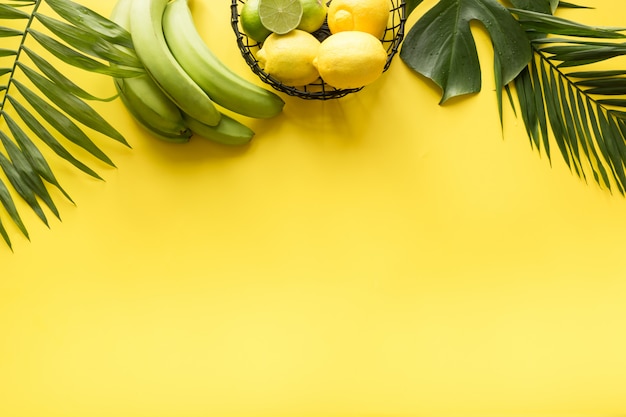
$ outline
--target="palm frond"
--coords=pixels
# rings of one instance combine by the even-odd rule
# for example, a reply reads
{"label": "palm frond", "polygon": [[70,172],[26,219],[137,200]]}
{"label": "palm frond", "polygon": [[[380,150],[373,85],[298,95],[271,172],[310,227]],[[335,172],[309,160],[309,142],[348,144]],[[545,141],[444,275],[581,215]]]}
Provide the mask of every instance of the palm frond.
{"label": "palm frond", "polygon": [[523,122],[532,146],[545,154],[551,160],[551,135],[563,160],[572,172],[585,180],[591,177],[599,186],[611,190],[616,189],[621,194],[626,194],[626,126],[624,115],[626,111],[626,71],[619,69],[606,69],[613,59],[626,55],[624,28],[616,27],[594,27],[567,20],[554,15],[519,9],[510,9],[527,32],[535,55],[526,69],[513,81]]}
{"label": "palm frond", "polygon": [[[96,159],[110,166],[115,165],[90,136],[91,131],[129,147],[126,139],[87,102],[95,100],[110,101],[116,97],[100,98],[81,88],[60,71],[55,64],[67,64],[83,70],[107,76],[130,77],[144,74],[143,69],[133,49],[129,33],[110,20],[71,0],[15,0],[0,4],[0,57],[5,61],[13,57],[11,65],[0,65],[0,76],[7,80],[0,84],[0,119],[4,122],[0,130],[0,169],[4,175],[0,180],[0,237],[12,249],[9,229],[5,228],[4,218],[9,219],[25,237],[30,237],[13,196],[23,199],[44,224],[49,225],[46,211],[60,219],[60,214],[48,187],[54,187],[72,203],[71,197],[61,185],[40,147],[46,146],[61,160],[94,178],[101,179],[100,175],[72,153],[68,147],[70,143],[85,151]],[[19,38],[15,48],[7,47],[13,38]],[[47,53],[50,57],[43,56],[38,50]]]}

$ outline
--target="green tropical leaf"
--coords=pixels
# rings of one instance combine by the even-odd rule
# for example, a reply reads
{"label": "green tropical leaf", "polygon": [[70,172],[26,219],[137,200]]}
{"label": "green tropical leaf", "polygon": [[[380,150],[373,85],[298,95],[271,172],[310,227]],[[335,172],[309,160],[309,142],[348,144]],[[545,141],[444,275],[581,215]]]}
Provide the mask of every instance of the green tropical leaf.
{"label": "green tropical leaf", "polygon": [[8,234],[0,217],[0,234],[5,242],[9,247],[12,251],[12,243]]}
{"label": "green tropical leaf", "polygon": [[4,57],[16,55],[17,53],[17,51],[15,50],[3,48],[0,48],[0,57]]}
{"label": "green tropical leaf", "polygon": [[102,101],[111,101],[118,97],[116,95],[104,98],[97,97],[89,93],[69,79],[47,61],[27,47],[23,47],[22,49],[29,57],[41,72],[52,81],[64,90],[76,96],[87,100]]}
{"label": "green tropical leaf", "polygon": [[113,44],[133,49],[132,39],[129,32],[114,22],[83,6],[83,5],[67,0],[46,0],[46,3],[58,14],[77,27],[90,32],[97,34],[102,38],[107,40]]}
{"label": "green tropical leaf", "polygon": [[8,27],[0,27],[0,37],[8,37],[23,36],[24,32],[17,29],[12,28]]}
{"label": "green tropical leaf", "polygon": [[122,135],[116,130],[101,116],[91,107],[81,99],[68,92],[27,66],[18,62],[18,66],[35,86],[54,103],[70,116],[81,123],[126,145],[128,144]]}
{"label": "green tropical leaf", "polygon": [[510,83],[528,64],[532,56],[532,52],[528,38],[520,25],[513,17],[509,11],[496,0],[441,0],[425,13],[411,28],[404,39],[400,54],[401,59],[414,71],[434,81],[442,90],[441,104],[452,97],[479,92],[481,88],[481,73],[478,56],[470,25],[473,20],[482,24],[491,38],[495,53],[498,57],[499,75],[503,85]]}
{"label": "green tropical leaf", "polygon": [[406,16],[408,16],[424,1],[422,0],[406,0],[405,5],[405,12]]}
{"label": "green tropical leaf", "polygon": [[615,106],[623,108],[626,108],[626,99],[599,99],[595,101],[601,105],[611,106]]}
{"label": "green tropical leaf", "polygon": [[[589,26],[552,15],[525,10],[511,9],[531,40],[534,56],[527,68],[514,80],[520,111],[527,132],[537,149],[546,151],[550,160],[550,134],[559,149],[562,159],[570,168],[572,172],[584,180],[591,177],[600,186],[624,194],[626,190],[626,149],[624,115],[626,111],[626,99],[616,97],[626,95],[626,69],[606,69],[607,63],[626,55],[626,43],[618,41],[626,36],[619,27],[599,27]],[[594,69],[594,65],[603,61],[603,69]],[[570,69],[585,65],[585,69],[578,72]]]}
{"label": "green tropical leaf", "polygon": [[584,90],[586,94],[599,95],[626,95],[626,79],[597,79],[586,82],[576,82],[575,85],[580,86],[591,87]]}
{"label": "green tropical leaf", "polygon": [[35,16],[45,27],[69,45],[79,50],[96,58],[103,59],[121,66],[137,68],[142,68],[142,64],[132,50],[127,48],[121,48],[105,39],[99,34],[91,29],[85,29],[76,27],[45,15],[37,12]]}
{"label": "green tropical leaf", "polygon": [[568,75],[572,78],[579,78],[583,79],[588,78],[597,78],[610,77],[622,75],[626,75],[626,70],[594,70],[590,71],[569,72]]}
{"label": "green tropical leaf", "polygon": [[13,80],[13,84],[19,92],[26,100],[37,112],[44,119],[54,128],[65,137],[72,142],[107,164],[113,166],[114,165],[110,158],[98,147],[80,127],[62,112],[58,110],[48,102],[40,97],[33,91],[17,80]]}
{"label": "green tropical leaf", "polygon": [[534,11],[544,13],[553,14],[559,4],[559,0],[510,0],[510,2],[515,8]]}
{"label": "green tropical leaf", "polygon": [[558,7],[566,8],[583,9],[589,9],[590,7],[582,5],[580,5],[568,2],[555,0],[558,4]]}
{"label": "green tropical leaf", "polygon": [[[0,179],[0,200],[3,210],[0,214],[0,236],[9,248],[13,248],[9,229],[5,227],[4,214],[29,240],[29,234],[20,214],[13,195],[20,197],[45,225],[49,227],[47,210],[60,220],[60,213],[49,188],[54,187],[71,202],[74,202],[53,172],[54,165],[39,148],[47,146],[60,161],[65,161],[93,178],[102,179],[100,175],[72,154],[62,142],[66,141],[85,150],[89,155],[110,166],[115,166],[113,162],[87,133],[92,131],[112,140],[130,146],[124,137],[86,101],[92,100],[109,101],[116,97],[98,98],[81,88],[58,69],[56,64],[65,64],[106,77],[134,77],[145,73],[134,52],[129,33],[114,23],[83,6],[68,0],[15,0],[0,4],[0,37],[22,37],[17,49],[0,48],[0,57],[13,58],[15,62],[0,67],[0,75],[7,77],[0,88],[3,93],[0,103],[0,117],[3,121],[0,130],[0,169],[4,175]],[[30,44],[41,47],[53,56],[45,59]],[[49,5],[54,16],[40,8],[44,1]],[[47,29],[49,34],[43,33],[37,26]],[[24,22],[22,29],[15,25],[20,21]],[[3,24],[3,20],[11,20],[16,22]]]}
{"label": "green tropical leaf", "polygon": [[28,163],[40,177],[60,190],[62,193],[69,201],[74,202],[67,192],[63,188],[58,181],[49,165],[40,151],[16,121],[10,117],[8,113],[3,113],[4,118],[16,142]]}
{"label": "green tropical leaf", "polygon": [[544,53],[551,54],[551,61],[560,61],[557,65],[560,67],[571,67],[592,64],[603,61],[623,55],[626,50],[626,41],[621,43],[604,41],[586,40],[577,37],[573,38],[553,37],[535,37],[532,42]]}
{"label": "green tropical leaf", "polygon": [[6,158],[4,154],[0,153],[0,167],[3,171],[11,184],[16,191],[28,204],[45,225],[49,227],[49,224],[46,216],[38,201],[35,193],[30,186],[26,177],[22,176],[10,160]]}
{"label": "green tropical leaf", "polygon": [[520,9],[508,9],[515,15],[526,31],[532,32],[549,33],[555,35],[564,35],[594,38],[603,38],[607,39],[616,38],[622,38],[626,37],[625,35],[619,32],[626,29],[618,27],[594,27],[557,17],[549,14]]}
{"label": "green tropical leaf", "polygon": [[19,229],[26,238],[29,239],[29,234],[20,216],[14,201],[9,190],[4,182],[0,181],[0,202]]}
{"label": "green tropical leaf", "polygon": [[0,141],[7,152],[12,164],[20,178],[32,193],[28,197],[27,201],[39,197],[51,210],[56,217],[60,219],[60,214],[49,193],[42,179],[33,166],[29,163],[28,159],[22,151],[4,132],[0,132]]}
{"label": "green tropical leaf", "polygon": [[51,134],[37,119],[32,113],[28,111],[25,107],[12,97],[8,96],[7,98],[19,116],[33,133],[59,156],[67,161],[85,173],[97,179],[103,180],[96,172],[77,159]]}
{"label": "green tropical leaf", "polygon": [[24,12],[17,8],[13,6],[6,4],[0,4],[0,19],[27,19],[31,16],[28,13]]}
{"label": "green tropical leaf", "polygon": [[37,30],[29,29],[28,33],[42,45],[46,49],[56,57],[66,63],[84,70],[94,72],[113,77],[117,77],[121,78],[138,76],[146,73],[143,69],[122,67],[109,65],[103,63],[77,51],[65,45],[53,38]]}

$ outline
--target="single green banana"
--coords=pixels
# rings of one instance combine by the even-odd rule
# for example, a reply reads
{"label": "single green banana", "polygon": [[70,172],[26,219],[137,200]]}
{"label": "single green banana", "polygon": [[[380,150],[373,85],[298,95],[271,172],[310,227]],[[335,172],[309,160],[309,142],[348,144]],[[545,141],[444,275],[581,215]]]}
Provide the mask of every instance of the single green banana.
{"label": "single green banana", "polygon": [[173,55],[188,74],[209,96],[217,104],[238,114],[255,118],[267,118],[274,117],[282,111],[285,103],[278,95],[247,80],[235,73],[217,57],[200,36],[194,23],[187,0],[174,0],[169,2],[163,15],[162,29],[167,43]]}
{"label": "single green banana", "polygon": [[211,99],[186,72],[171,53],[164,37],[162,26],[162,19],[168,0],[132,0],[130,7],[130,31],[136,53],[146,69],[147,73],[154,79],[156,83],[165,93],[183,112],[208,125],[215,126],[220,122],[221,114]]}
{"label": "single green banana", "polygon": [[[192,133],[186,126],[180,110],[161,90],[147,74],[136,77],[128,78],[115,78],[114,83],[122,102],[136,121],[154,135],[164,140],[178,142],[188,142]],[[111,20],[128,30],[129,26],[131,0],[118,0],[111,15]]]}
{"label": "single green banana", "polygon": [[250,142],[254,136],[254,132],[249,128],[235,119],[223,113],[220,121],[217,126],[209,126],[188,115],[184,114],[183,116],[187,125],[192,131],[195,134],[211,141],[226,145],[244,145]]}

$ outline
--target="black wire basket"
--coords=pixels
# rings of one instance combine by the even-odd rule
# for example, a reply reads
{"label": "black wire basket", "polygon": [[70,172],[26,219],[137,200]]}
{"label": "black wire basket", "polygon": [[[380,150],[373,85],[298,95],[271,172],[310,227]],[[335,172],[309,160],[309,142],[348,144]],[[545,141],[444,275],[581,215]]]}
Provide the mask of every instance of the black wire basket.
{"label": "black wire basket", "polygon": [[[293,86],[285,85],[264,71],[259,65],[255,55],[262,45],[248,37],[241,29],[239,22],[240,11],[246,0],[232,0],[231,9],[231,25],[235,33],[238,46],[244,59],[254,73],[264,82],[268,84],[276,90],[283,92],[289,95],[305,99],[312,99],[321,100],[336,99],[360,91],[363,87],[347,89],[337,89],[327,84],[320,78],[316,81],[305,86]],[[406,0],[391,0],[391,5],[389,22],[382,39],[382,43],[387,52],[387,59],[383,72],[387,71],[403,40],[406,18]],[[331,35],[326,22],[322,27],[312,34],[320,41]]]}

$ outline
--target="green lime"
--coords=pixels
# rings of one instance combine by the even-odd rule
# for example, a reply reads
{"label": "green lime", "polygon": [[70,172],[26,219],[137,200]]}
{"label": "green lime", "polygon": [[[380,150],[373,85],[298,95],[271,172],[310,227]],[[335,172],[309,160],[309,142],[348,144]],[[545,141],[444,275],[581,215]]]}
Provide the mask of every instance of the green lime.
{"label": "green lime", "polygon": [[303,11],[302,17],[298,29],[300,29],[309,32],[314,32],[320,28],[326,20],[327,10],[326,0],[301,0]]}
{"label": "green lime", "polygon": [[303,8],[300,0],[259,0],[259,16],[262,24],[269,30],[277,34],[285,34],[295,29],[300,23],[303,12]]}
{"label": "green lime", "polygon": [[247,0],[242,7],[240,14],[240,21],[243,32],[250,38],[259,43],[263,42],[272,32],[264,26],[261,22],[259,14],[259,0]]}

